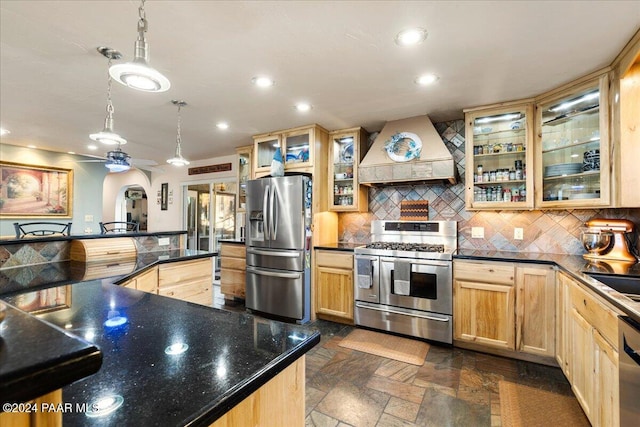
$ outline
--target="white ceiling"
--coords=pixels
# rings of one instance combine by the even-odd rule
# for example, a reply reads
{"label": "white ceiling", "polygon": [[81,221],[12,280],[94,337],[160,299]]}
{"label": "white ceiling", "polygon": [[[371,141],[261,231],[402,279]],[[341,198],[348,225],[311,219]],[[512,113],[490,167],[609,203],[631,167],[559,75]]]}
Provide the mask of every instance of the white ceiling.
{"label": "white ceiling", "polygon": [[[640,1],[279,1],[149,1],[145,5],[149,28],[150,64],[168,76],[173,87],[166,93],[140,93],[114,82],[115,130],[130,141],[123,149],[136,158],[154,160],[161,164],[174,153],[177,111],[170,100],[181,99],[190,104],[183,109],[183,155],[191,161],[235,153],[233,148],[252,143],[251,135],[315,123],[331,130],[361,125],[370,131],[379,130],[386,121],[428,113],[434,122],[462,117],[463,108],[533,96],[608,65],[640,27]],[[133,57],[139,1],[16,1],[0,0],[0,126],[11,131],[1,143],[19,145],[34,144],[43,149],[88,153],[89,135],[102,129],[105,117],[107,60],[95,50],[100,45],[120,50],[126,62]],[[411,48],[397,46],[393,39],[400,30],[414,25],[428,29],[427,41]],[[260,73],[273,76],[277,85],[264,91],[252,85],[250,79]],[[429,71],[441,77],[433,87],[417,87],[413,79]],[[307,114],[296,113],[292,106],[303,99],[314,106]],[[217,121],[228,121],[230,129],[222,132],[214,127]],[[101,146],[96,154],[109,150]]]}

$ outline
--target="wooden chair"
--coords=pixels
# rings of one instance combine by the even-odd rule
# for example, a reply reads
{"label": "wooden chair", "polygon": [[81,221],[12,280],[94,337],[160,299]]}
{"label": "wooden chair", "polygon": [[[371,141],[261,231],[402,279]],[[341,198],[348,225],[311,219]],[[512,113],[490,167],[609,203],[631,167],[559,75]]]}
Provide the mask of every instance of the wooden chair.
{"label": "wooden chair", "polygon": [[69,236],[72,224],[71,222],[65,223],[43,222],[33,222],[21,223],[15,222],[14,226],[16,234],[16,239],[21,239],[30,236],[39,237],[57,235]]}
{"label": "wooden chair", "polygon": [[101,234],[114,233],[130,233],[139,232],[139,222],[123,222],[115,221],[113,222],[100,222]]}

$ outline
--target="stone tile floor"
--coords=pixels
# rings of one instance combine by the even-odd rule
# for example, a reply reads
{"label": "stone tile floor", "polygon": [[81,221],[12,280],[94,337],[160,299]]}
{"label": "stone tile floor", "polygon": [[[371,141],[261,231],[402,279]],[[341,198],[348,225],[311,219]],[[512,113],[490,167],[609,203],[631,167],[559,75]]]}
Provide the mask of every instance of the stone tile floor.
{"label": "stone tile floor", "polygon": [[[306,354],[306,427],[347,427],[474,426],[501,426],[499,380],[505,380],[573,397],[570,386],[560,369],[431,343],[425,362],[421,367],[341,347],[338,343],[353,330],[353,326],[319,320],[309,325],[319,329],[322,335],[321,342]],[[244,312],[244,305],[240,302],[225,301],[219,290],[219,286],[214,286],[214,307]]]}

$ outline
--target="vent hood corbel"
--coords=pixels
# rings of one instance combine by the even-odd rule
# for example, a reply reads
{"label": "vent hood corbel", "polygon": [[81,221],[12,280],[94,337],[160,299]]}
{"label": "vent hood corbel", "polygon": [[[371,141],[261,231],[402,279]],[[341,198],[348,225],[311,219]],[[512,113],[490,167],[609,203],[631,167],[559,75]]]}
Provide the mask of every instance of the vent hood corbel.
{"label": "vent hood corbel", "polygon": [[[358,169],[359,183],[366,185],[388,185],[410,183],[419,183],[431,181],[447,181],[452,184],[456,184],[456,166],[452,155],[435,129],[428,116],[424,115],[393,121],[387,122],[362,160]],[[422,145],[419,157],[406,161],[397,161],[390,158],[385,148],[385,144],[397,133],[415,134],[419,139]]]}

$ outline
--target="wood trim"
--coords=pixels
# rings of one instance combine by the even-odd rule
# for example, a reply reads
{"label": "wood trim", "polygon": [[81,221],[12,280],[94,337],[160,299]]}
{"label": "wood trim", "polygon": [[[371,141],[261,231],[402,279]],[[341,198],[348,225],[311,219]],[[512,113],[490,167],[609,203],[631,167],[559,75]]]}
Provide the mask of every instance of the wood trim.
{"label": "wood trim", "polygon": [[561,97],[563,92],[570,92],[578,90],[584,86],[588,87],[591,81],[600,78],[608,73],[613,69],[609,66],[583,76],[577,79],[575,79],[551,90],[534,97],[535,104],[546,103],[549,99],[553,99],[557,97]]}
{"label": "wood trim", "polygon": [[501,348],[489,348],[483,344],[454,339],[453,343],[454,347],[457,347],[494,355],[541,364],[549,366],[557,367],[559,366],[556,360],[552,357],[546,357],[527,353],[517,352]]}
{"label": "wood trim", "polygon": [[611,65],[612,68],[618,68],[620,72],[620,75],[624,75],[634,63],[637,63],[640,59],[640,28],[629,41],[613,61]]}
{"label": "wood trim", "polygon": [[463,113],[473,113],[494,112],[490,110],[505,108],[509,108],[520,107],[525,104],[532,104],[535,100],[535,98],[526,98],[518,100],[502,102],[486,105],[467,108],[463,109]]}

